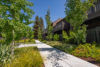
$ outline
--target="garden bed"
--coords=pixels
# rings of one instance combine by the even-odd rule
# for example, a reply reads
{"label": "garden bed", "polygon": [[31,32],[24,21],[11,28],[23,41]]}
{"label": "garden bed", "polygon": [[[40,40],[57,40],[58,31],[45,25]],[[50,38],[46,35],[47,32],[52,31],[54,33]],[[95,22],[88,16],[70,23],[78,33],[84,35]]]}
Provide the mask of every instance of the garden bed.
{"label": "garden bed", "polygon": [[20,40],[14,42],[16,43],[20,43],[27,44],[35,44],[35,40],[33,39],[24,39]]}
{"label": "garden bed", "polygon": [[17,48],[15,51],[15,57],[10,64],[6,64],[5,67],[44,67],[42,59],[39,53],[37,48],[35,47],[26,47],[22,48]]}
{"label": "garden bed", "polygon": [[89,62],[94,64],[100,66],[100,62],[96,61],[94,58],[88,57],[89,58],[83,57],[79,57],[82,59]]}
{"label": "garden bed", "polygon": [[88,44],[78,45],[72,44],[68,44],[58,41],[45,41],[43,42],[51,46],[63,51],[67,53],[71,54],[80,58],[94,64],[100,66],[100,48],[95,45],[97,44],[93,44],[93,45],[86,43]]}

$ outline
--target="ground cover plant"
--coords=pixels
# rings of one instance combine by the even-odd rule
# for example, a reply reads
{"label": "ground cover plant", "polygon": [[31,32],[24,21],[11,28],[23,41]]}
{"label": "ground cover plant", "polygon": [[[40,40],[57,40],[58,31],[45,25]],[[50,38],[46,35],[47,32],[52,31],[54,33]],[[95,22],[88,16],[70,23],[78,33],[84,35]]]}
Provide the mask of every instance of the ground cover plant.
{"label": "ground cover plant", "polygon": [[16,43],[20,43],[29,44],[35,44],[35,40],[33,39],[24,39],[20,40],[17,40]]}
{"label": "ground cover plant", "polygon": [[5,65],[4,67],[43,67],[43,62],[37,48],[35,47],[26,47],[22,48],[19,48],[15,49],[15,58],[13,59],[11,63]]}
{"label": "ground cover plant", "polygon": [[67,53],[72,53],[72,52],[76,47],[76,45],[70,44],[65,43],[60,41],[42,41],[45,43],[51,46],[61,50]]}
{"label": "ground cover plant", "polygon": [[85,44],[80,44],[72,53],[73,55],[81,58],[85,60],[100,66],[100,47],[96,46],[96,44],[91,44],[87,43]]}

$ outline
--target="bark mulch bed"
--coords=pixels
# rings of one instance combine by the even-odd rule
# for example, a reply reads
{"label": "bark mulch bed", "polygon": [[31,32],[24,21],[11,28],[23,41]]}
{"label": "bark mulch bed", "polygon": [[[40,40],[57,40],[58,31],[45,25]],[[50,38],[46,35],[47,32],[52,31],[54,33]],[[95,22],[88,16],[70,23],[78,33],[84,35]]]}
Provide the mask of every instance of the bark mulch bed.
{"label": "bark mulch bed", "polygon": [[86,58],[84,57],[80,57],[80,58],[89,62],[98,66],[100,66],[100,62],[99,62],[94,59],[90,57]]}

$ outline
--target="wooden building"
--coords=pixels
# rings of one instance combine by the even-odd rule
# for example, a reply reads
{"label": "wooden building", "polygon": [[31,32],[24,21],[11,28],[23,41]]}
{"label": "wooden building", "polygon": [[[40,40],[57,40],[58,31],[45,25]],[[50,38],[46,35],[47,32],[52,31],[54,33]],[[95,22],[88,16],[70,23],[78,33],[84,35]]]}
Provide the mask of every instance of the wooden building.
{"label": "wooden building", "polygon": [[85,23],[88,27],[87,28],[87,42],[95,42],[100,43],[100,0],[98,0],[96,4],[95,2],[96,6],[95,7],[91,7],[90,11],[88,13],[88,18],[85,22]]}
{"label": "wooden building", "polygon": [[[97,42],[97,43],[100,43],[100,0],[97,1],[97,3],[95,3],[96,6],[95,7],[91,7],[90,10],[88,11],[88,19],[86,21],[84,21],[84,24],[86,24],[87,25],[87,42]],[[68,33],[71,27],[71,25],[65,19],[61,19],[61,18],[57,20],[55,22],[54,21],[52,25],[53,25],[53,32],[54,34],[59,34],[60,38],[62,39],[62,31],[64,30],[65,31]],[[46,30],[45,30],[46,31]],[[45,32],[46,33],[46,32]]]}
{"label": "wooden building", "polygon": [[59,19],[54,22],[53,23],[53,34],[59,34],[60,38],[61,41],[62,38],[62,32],[63,30],[67,32],[68,33],[70,29],[71,28],[69,23],[64,19],[59,18]]}

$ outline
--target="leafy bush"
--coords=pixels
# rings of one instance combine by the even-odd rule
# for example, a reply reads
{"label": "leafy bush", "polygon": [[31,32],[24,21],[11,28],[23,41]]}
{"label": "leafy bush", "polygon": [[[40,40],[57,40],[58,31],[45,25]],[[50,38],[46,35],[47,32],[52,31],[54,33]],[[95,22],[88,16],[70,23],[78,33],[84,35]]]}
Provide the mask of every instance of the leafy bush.
{"label": "leafy bush", "polygon": [[42,40],[42,32],[39,26],[38,33],[38,39],[41,40]]}
{"label": "leafy bush", "polygon": [[48,42],[45,40],[44,40],[40,40],[44,43]]}
{"label": "leafy bush", "polygon": [[58,41],[59,39],[59,35],[57,34],[55,34],[53,38],[55,40],[53,41]]}
{"label": "leafy bush", "polygon": [[95,60],[100,62],[100,49],[98,49],[97,48],[96,53],[93,57],[93,58],[97,59]]}
{"label": "leafy bush", "polygon": [[64,31],[63,30],[62,37],[63,35],[64,42],[68,43],[70,39],[66,32]]}
{"label": "leafy bush", "polygon": [[71,31],[70,30],[69,35],[64,31],[63,32],[63,37],[65,41],[65,42],[70,43],[75,43],[79,44],[82,43],[86,43],[86,26],[82,26],[82,27],[83,28],[76,31]]}
{"label": "leafy bush", "polygon": [[10,62],[12,56],[11,53],[11,47],[6,45],[0,45],[0,65],[2,65],[8,62]]}
{"label": "leafy bush", "polygon": [[95,59],[95,60],[100,62],[100,49],[98,49],[98,46],[97,48],[95,44],[90,44],[86,43],[88,44],[83,44],[82,46],[82,44],[77,47],[72,53],[73,55],[81,57],[90,57]]}
{"label": "leafy bush", "polygon": [[80,44],[73,52],[73,55],[78,56],[86,57],[90,57],[94,55],[93,54],[96,52],[95,48],[96,50],[95,45],[93,45],[86,43],[88,44],[82,44],[84,45]]}
{"label": "leafy bush", "polygon": [[86,43],[86,27],[84,26],[83,25],[82,29],[77,30],[76,32],[72,32],[71,30],[70,35],[70,41],[72,41],[73,39],[74,43],[80,44],[81,43]]}
{"label": "leafy bush", "polygon": [[82,57],[80,56],[85,57],[94,57],[96,52],[96,48],[95,45],[93,45],[86,43],[88,44],[82,44],[84,45],[80,44],[73,52],[73,55],[78,56],[79,56]]}
{"label": "leafy bush", "polygon": [[5,67],[43,67],[43,62],[37,48],[33,47],[28,47],[26,48],[20,48],[15,50],[15,57],[14,61],[13,59],[11,63],[5,65]]}
{"label": "leafy bush", "polygon": [[4,44],[5,40],[3,39],[1,39],[0,42],[0,44]]}

